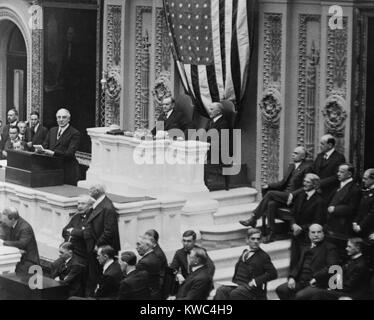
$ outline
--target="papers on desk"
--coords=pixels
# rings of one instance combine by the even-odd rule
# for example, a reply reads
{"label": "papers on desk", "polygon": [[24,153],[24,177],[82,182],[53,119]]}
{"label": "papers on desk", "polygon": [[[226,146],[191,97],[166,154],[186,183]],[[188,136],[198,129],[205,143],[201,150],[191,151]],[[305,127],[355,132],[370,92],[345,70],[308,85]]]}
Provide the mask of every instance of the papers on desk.
{"label": "papers on desk", "polygon": [[43,152],[44,150],[43,146],[41,145],[35,145],[33,146],[37,152]]}

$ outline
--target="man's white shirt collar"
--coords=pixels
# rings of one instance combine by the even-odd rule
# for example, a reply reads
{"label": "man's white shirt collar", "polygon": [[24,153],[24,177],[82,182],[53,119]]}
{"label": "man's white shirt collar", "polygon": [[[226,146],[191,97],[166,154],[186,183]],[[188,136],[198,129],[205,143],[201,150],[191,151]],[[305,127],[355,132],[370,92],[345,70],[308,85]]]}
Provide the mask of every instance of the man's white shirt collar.
{"label": "man's white shirt collar", "polygon": [[332,149],[326,152],[325,155],[326,159],[330,159],[329,158],[331,155],[335,150],[333,147]]}
{"label": "man's white shirt collar", "polygon": [[350,258],[353,260],[356,259],[362,256],[362,253],[358,253],[356,254]]}
{"label": "man's white shirt collar", "polygon": [[220,114],[218,115],[213,118],[213,122],[215,123],[224,115]]}
{"label": "man's white shirt collar", "polygon": [[39,127],[40,123],[37,123],[33,129],[34,133],[36,133]]}
{"label": "man's white shirt collar", "polygon": [[340,188],[341,190],[344,186],[353,181],[353,178],[350,178],[342,182],[340,182]]}
{"label": "man's white shirt collar", "polygon": [[169,110],[166,114],[166,119],[168,119],[172,113],[173,111],[173,109]]}
{"label": "man's white shirt collar", "polygon": [[61,129],[60,137],[64,132],[65,130],[66,132],[66,130],[69,126],[69,122],[66,126],[62,127],[58,127],[58,133]]}
{"label": "man's white shirt collar", "polygon": [[103,273],[105,273],[105,272],[108,268],[114,261],[113,259],[108,259],[110,260],[107,260],[103,267]]}
{"label": "man's white shirt collar", "polygon": [[105,196],[106,195],[101,195],[95,202],[93,205],[93,209],[94,209],[104,200]]}
{"label": "man's white shirt collar", "polygon": [[197,265],[199,266],[194,266],[191,268],[192,272],[193,272],[203,267],[203,265]]}
{"label": "man's white shirt collar", "polygon": [[306,192],[307,196],[307,200],[308,200],[313,196],[316,191],[314,188],[313,190],[307,191]]}
{"label": "man's white shirt collar", "polygon": [[9,126],[15,127],[16,125],[17,127],[18,120],[15,121],[9,124]]}
{"label": "man's white shirt collar", "polygon": [[301,165],[301,161],[299,162],[294,162],[295,168],[295,169],[299,169],[297,168]]}

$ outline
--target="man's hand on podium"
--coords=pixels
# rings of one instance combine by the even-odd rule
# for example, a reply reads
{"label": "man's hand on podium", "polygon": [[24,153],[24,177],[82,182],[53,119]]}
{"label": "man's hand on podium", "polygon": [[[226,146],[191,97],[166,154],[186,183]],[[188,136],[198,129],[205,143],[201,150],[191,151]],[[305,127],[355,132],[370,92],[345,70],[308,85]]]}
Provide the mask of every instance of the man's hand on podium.
{"label": "man's hand on podium", "polygon": [[51,156],[54,156],[54,151],[48,149],[44,149],[44,154]]}

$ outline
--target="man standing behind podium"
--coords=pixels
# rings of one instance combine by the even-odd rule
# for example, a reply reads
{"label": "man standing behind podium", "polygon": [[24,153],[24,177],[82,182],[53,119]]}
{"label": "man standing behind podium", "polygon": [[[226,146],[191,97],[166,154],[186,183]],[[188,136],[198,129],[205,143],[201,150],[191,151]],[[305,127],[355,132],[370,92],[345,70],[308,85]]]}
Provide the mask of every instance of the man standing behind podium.
{"label": "man standing behind podium", "polygon": [[63,158],[64,174],[64,184],[77,185],[77,181],[79,180],[79,165],[75,155],[80,143],[80,132],[69,124],[71,116],[69,110],[62,108],[57,111],[56,116],[58,126],[51,128],[43,144],[45,154],[52,156],[61,157]]}
{"label": "man standing behind podium", "polygon": [[15,271],[17,275],[18,274],[23,275],[28,274],[29,268],[34,265],[40,265],[39,256],[37,245],[34,233],[32,228],[30,224],[21,217],[20,217],[17,209],[13,208],[5,208],[2,213],[1,221],[8,227],[10,231],[7,240],[0,240],[0,245],[16,247],[21,251],[22,255],[20,262],[17,263]]}
{"label": "man standing behind podium", "polygon": [[29,148],[32,149],[33,145],[42,145],[44,142],[48,133],[48,129],[44,127],[40,124],[39,115],[40,114],[36,111],[32,111],[30,115],[30,126],[29,130],[30,136],[30,141],[27,143]]}

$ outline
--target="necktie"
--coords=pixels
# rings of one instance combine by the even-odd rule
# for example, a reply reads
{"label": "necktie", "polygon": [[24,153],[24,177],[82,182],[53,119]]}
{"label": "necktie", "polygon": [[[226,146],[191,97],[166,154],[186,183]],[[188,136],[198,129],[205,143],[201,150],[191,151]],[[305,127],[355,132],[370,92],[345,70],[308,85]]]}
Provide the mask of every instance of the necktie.
{"label": "necktie", "polygon": [[61,137],[62,131],[61,127],[60,129],[59,127],[57,138],[57,140]]}
{"label": "necktie", "polygon": [[328,158],[328,156],[325,152],[324,159],[325,160],[329,159]]}
{"label": "necktie", "polygon": [[252,254],[253,256],[254,251],[252,250],[248,250],[250,251],[245,252],[243,256],[243,262],[247,261],[251,256]]}

